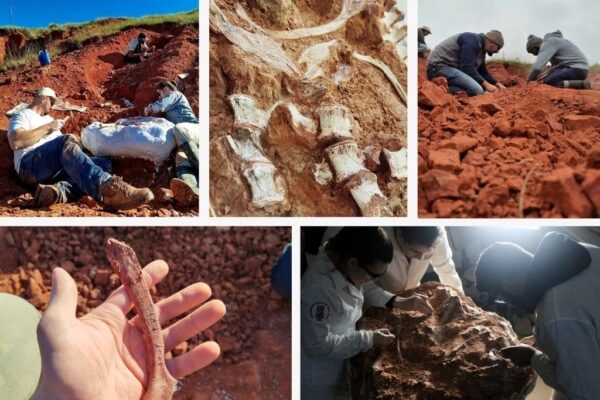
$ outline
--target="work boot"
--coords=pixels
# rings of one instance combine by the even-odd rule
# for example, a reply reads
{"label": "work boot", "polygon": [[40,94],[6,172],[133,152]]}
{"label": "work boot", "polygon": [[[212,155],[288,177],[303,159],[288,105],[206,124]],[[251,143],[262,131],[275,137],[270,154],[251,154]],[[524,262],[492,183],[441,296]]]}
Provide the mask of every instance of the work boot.
{"label": "work boot", "polygon": [[123,181],[121,177],[113,176],[111,178],[101,184],[100,190],[102,197],[102,201],[105,206],[109,208],[123,210],[137,208],[153,200],[154,196],[151,190],[147,188],[143,188],[139,189],[132,186]]}
{"label": "work boot", "polygon": [[34,206],[38,208],[47,208],[54,204],[60,203],[61,197],[60,193],[58,189],[55,185],[45,185],[39,184],[36,189],[34,197]]}
{"label": "work boot", "polygon": [[193,206],[198,207],[199,199],[198,195],[184,180],[177,178],[173,178],[170,182],[170,188],[173,193],[176,200],[179,204],[185,207]]}
{"label": "work boot", "polygon": [[563,81],[564,88],[579,89],[591,89],[591,84],[589,81],[581,80],[565,80],[567,81]]}

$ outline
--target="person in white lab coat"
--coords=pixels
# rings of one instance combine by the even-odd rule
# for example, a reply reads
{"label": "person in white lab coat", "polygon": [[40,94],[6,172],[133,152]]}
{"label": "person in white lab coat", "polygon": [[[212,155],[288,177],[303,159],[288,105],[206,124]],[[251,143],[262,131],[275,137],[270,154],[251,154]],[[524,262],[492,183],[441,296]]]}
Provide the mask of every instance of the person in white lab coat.
{"label": "person in white lab coat", "polygon": [[[376,284],[388,291],[394,293],[418,287],[430,264],[442,283],[453,287],[463,293],[463,288],[452,258],[452,251],[444,227],[430,226],[421,226],[419,227],[387,227],[383,228],[391,239],[394,250],[393,259],[384,275],[374,280],[370,285]],[[337,233],[341,228],[337,227],[329,227],[324,234],[323,242]]]}
{"label": "person in white lab coat", "polygon": [[[380,307],[392,307],[406,305],[397,301],[397,296],[377,286],[366,289],[364,284],[385,274],[389,263],[393,257],[393,247],[390,239],[382,228],[368,227],[348,227],[343,229],[321,247],[319,253],[302,278],[301,301],[301,398],[305,400],[314,399],[331,400],[349,398],[344,384],[345,360],[373,348],[378,348],[394,342],[395,337],[386,329],[372,331],[356,330],[356,323],[362,316],[364,304]],[[424,300],[412,306],[417,310],[429,315],[432,311],[431,306]]]}
{"label": "person in white lab coat", "polygon": [[535,253],[531,254],[513,243],[495,243],[483,251],[476,265],[475,274],[477,288],[529,312],[537,313],[534,330],[536,344],[541,351],[526,345],[511,346],[501,351],[518,365],[531,365],[544,382],[555,390],[554,399],[600,400],[600,247],[578,242],[563,234],[552,232],[543,237]]}

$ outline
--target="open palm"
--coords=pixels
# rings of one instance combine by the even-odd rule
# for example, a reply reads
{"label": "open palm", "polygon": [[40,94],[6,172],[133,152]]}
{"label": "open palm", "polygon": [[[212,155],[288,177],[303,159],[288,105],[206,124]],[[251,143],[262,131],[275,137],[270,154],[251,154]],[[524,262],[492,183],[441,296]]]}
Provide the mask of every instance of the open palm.
{"label": "open palm", "polygon": [[[76,284],[67,272],[55,267],[52,278],[52,292],[49,305],[38,327],[38,340],[42,357],[42,379],[34,399],[140,399],[147,386],[148,369],[146,363],[151,357],[146,354],[138,317],[127,319],[127,314],[134,306],[122,286],[113,292],[104,303],[80,319],[76,319],[77,293]],[[165,328],[166,323],[204,303],[211,295],[210,287],[203,283],[196,283],[159,302],[155,306],[163,332],[166,352],[215,323],[225,314],[225,305],[219,300],[209,301],[178,321]],[[218,357],[220,350],[216,342],[205,342],[186,353],[166,361],[170,374],[178,379],[210,364]],[[144,268],[144,278],[149,287],[161,281],[168,272],[168,265],[162,261],[154,261]]]}

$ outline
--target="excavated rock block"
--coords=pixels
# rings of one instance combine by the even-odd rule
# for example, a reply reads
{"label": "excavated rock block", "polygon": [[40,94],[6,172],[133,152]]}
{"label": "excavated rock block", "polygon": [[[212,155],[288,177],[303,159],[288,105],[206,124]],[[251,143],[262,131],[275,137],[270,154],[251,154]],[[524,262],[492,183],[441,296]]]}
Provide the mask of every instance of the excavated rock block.
{"label": "excavated rock block", "polygon": [[586,164],[587,168],[598,169],[600,169],[600,145],[596,145],[591,149],[587,155],[587,162]]}
{"label": "excavated rock block", "polygon": [[451,104],[453,100],[452,96],[446,91],[434,83],[430,81],[424,81],[422,85],[419,90],[418,102],[419,106],[429,108],[434,108],[439,106],[443,106]]}
{"label": "excavated rock block", "polygon": [[378,353],[374,350],[358,355],[351,360],[349,376],[349,382],[353,398],[385,400],[398,399],[508,399],[527,393],[534,376],[531,368],[518,367],[500,354],[499,349],[520,343],[509,323],[497,314],[482,310],[469,298],[450,287],[431,282],[401,293],[402,297],[418,293],[427,296],[434,313],[430,316],[414,311],[371,309],[358,323],[358,329],[375,329],[388,328],[396,337],[396,342]]}
{"label": "excavated rock block", "polygon": [[460,192],[459,188],[461,183],[458,177],[454,174],[443,170],[436,169],[434,170],[430,170],[426,173],[420,176],[420,181],[419,186],[426,190],[427,201],[431,202],[439,198],[456,198],[460,197]]}
{"label": "excavated rock block", "polygon": [[429,163],[432,168],[436,168],[454,172],[457,172],[461,170],[461,166],[460,155],[458,151],[454,149],[440,149],[438,150],[433,150],[429,152]]}
{"label": "excavated rock block", "polygon": [[573,169],[568,167],[564,167],[556,170],[550,175],[545,178],[542,183],[542,195],[546,200],[555,205],[560,209],[562,213],[571,218],[584,218],[591,217],[593,212],[593,207],[589,200],[575,179],[575,174]]}
{"label": "excavated rock block", "polygon": [[597,214],[600,209],[600,170],[596,169],[590,169],[585,172],[583,181],[582,186],[585,193],[591,201],[595,208]]}
{"label": "excavated rock block", "polygon": [[591,128],[595,128],[600,129],[600,117],[595,116],[591,115],[568,115],[564,117],[563,121],[565,129],[570,130],[585,130]]}
{"label": "excavated rock block", "polygon": [[492,116],[499,112],[503,110],[503,108],[493,103],[483,103],[478,106],[479,110],[491,116]]}

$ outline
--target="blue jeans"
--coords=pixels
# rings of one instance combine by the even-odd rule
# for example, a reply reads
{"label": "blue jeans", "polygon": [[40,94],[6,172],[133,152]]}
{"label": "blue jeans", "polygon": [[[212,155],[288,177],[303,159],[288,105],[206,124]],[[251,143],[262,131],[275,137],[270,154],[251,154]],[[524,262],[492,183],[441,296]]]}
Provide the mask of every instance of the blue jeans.
{"label": "blue jeans", "polygon": [[437,77],[441,76],[446,78],[448,82],[449,92],[453,94],[460,92],[466,92],[469,96],[480,95],[484,93],[483,87],[476,81],[468,75],[460,70],[459,69],[447,66],[429,66],[427,70],[427,78],[431,80]]}
{"label": "blue jeans", "polygon": [[558,68],[550,72],[543,80],[544,83],[553,86],[558,87],[562,87],[564,86],[563,82],[570,80],[585,80],[588,75],[588,71],[583,69],[563,67],[564,68]]}
{"label": "blue jeans", "polygon": [[31,186],[35,186],[39,184],[55,184],[60,193],[62,202],[73,201],[86,194],[98,201],[102,200],[100,190],[101,184],[110,178],[111,162],[105,157],[89,157],[83,152],[80,142],[72,135],[63,135],[32,150],[25,154],[21,160],[19,171],[19,176],[24,183]]}

